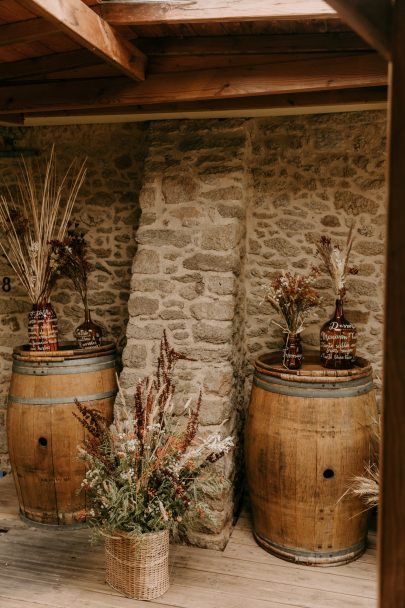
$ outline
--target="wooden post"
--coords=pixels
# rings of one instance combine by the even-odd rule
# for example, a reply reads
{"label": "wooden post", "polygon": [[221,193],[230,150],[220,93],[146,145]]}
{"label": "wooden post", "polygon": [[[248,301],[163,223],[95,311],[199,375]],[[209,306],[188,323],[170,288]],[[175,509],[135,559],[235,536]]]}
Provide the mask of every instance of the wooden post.
{"label": "wooden post", "polygon": [[381,499],[379,519],[380,608],[405,608],[405,372],[405,309],[405,146],[405,0],[397,0],[393,5],[392,57],[389,114],[388,220],[387,237],[385,315],[383,437],[382,444],[382,470]]}

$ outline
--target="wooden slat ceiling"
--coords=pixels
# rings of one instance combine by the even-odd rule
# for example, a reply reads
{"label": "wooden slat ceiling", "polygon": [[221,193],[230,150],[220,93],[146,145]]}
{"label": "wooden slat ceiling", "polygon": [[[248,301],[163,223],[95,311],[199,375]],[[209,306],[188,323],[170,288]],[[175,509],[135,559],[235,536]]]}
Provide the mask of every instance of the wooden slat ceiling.
{"label": "wooden slat ceiling", "polygon": [[[318,105],[361,104],[386,100],[387,68],[386,61],[343,23],[326,3],[316,0],[173,0],[166,2],[117,2],[92,0],[0,0],[0,121],[22,123],[36,117],[66,116],[165,113],[266,108]],[[94,26],[97,31],[94,40],[90,40]]]}

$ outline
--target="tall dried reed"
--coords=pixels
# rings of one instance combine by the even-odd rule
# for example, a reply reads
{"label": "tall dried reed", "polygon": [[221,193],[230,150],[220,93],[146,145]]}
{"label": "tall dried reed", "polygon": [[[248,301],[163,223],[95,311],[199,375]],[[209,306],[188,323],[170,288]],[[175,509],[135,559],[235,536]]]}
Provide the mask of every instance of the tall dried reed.
{"label": "tall dried reed", "polygon": [[52,147],[44,172],[35,171],[31,163],[22,158],[20,162],[16,186],[12,188],[5,186],[5,194],[0,195],[0,248],[4,255],[27,292],[32,304],[41,304],[47,302],[59,270],[52,259],[52,239],[64,240],[72,210],[85,177],[86,170],[84,164],[78,164],[75,159],[61,178],[58,176],[54,148]]}

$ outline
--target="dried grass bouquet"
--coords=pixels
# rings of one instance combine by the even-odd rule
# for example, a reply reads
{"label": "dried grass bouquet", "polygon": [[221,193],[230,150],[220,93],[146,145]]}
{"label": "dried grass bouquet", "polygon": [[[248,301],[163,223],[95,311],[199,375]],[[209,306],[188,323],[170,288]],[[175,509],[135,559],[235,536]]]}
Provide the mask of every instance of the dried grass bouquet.
{"label": "dried grass bouquet", "polygon": [[346,293],[346,278],[348,274],[357,275],[359,270],[354,266],[349,268],[349,258],[354,240],[353,233],[353,224],[349,231],[347,240],[343,248],[338,244],[333,244],[330,237],[322,236],[320,240],[316,245],[317,251],[323,262],[327,272],[330,276],[333,282],[333,287],[337,298],[343,299]]}
{"label": "dried grass bouquet", "polygon": [[50,294],[56,280],[59,269],[51,255],[52,248],[51,241],[55,239],[62,241],[65,237],[70,216],[80,188],[85,176],[84,164],[77,166],[75,160],[60,179],[57,174],[54,149],[53,146],[44,171],[37,167],[35,172],[32,164],[22,159],[20,163],[18,180],[15,188],[6,188],[5,195],[0,195],[0,249],[27,292],[32,304],[41,305],[49,301]]}
{"label": "dried grass bouquet", "polygon": [[201,394],[194,409],[190,409],[190,400],[184,405],[189,417],[185,426],[174,416],[172,400],[175,388],[172,377],[177,360],[187,358],[171,349],[164,333],[155,374],[139,381],[136,387],[133,403],[122,408],[111,425],[95,410],[78,403],[79,413],[77,417],[89,435],[80,451],[81,458],[86,461],[88,469],[82,486],[88,494],[92,508],[89,521],[100,534],[111,535],[116,531],[139,533],[152,532],[167,529],[174,531],[194,518],[209,517],[209,510],[204,499],[205,492],[219,489],[224,482],[207,467],[219,459],[233,447],[232,437],[221,438],[219,432],[197,437],[199,415],[201,404]]}
{"label": "dried grass bouquet", "polygon": [[319,305],[321,301],[320,297],[313,287],[315,281],[318,276],[318,272],[314,269],[307,275],[301,275],[297,273],[292,273],[284,271],[278,275],[270,284],[266,291],[265,297],[265,301],[269,302],[273,308],[279,315],[283,321],[281,325],[275,322],[286,334],[298,334],[303,331],[305,322],[309,317],[313,308]]}

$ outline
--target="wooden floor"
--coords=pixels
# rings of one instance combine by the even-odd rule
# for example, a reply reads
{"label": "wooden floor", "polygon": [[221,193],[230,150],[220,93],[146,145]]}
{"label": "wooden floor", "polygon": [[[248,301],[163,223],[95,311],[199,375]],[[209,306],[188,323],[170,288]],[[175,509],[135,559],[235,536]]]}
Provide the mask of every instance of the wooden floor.
{"label": "wooden floor", "polygon": [[164,596],[148,604],[122,597],[104,583],[103,551],[101,546],[89,546],[87,530],[42,530],[27,526],[20,521],[17,514],[17,504],[11,477],[0,478],[0,608],[134,608],[142,606],[153,608],[286,608],[290,607],[311,608],[376,608],[375,546],[371,537],[370,547],[362,558],[348,565],[326,569],[299,566],[277,559],[258,547],[252,537],[248,516],[241,517],[224,552],[180,546],[171,549],[171,587]]}

